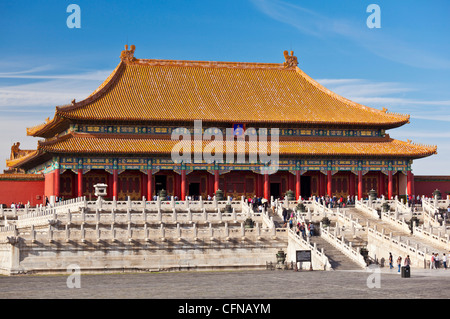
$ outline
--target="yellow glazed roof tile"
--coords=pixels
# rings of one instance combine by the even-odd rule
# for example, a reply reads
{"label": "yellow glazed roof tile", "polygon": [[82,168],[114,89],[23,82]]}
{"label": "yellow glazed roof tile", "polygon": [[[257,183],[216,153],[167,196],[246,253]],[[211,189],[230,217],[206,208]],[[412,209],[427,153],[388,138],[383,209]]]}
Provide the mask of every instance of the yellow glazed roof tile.
{"label": "yellow glazed roof tile", "polygon": [[[313,140],[291,141],[279,141],[279,155],[308,156],[384,156],[418,158],[431,155],[437,153],[437,146],[432,146],[420,145],[408,142],[388,138],[379,139],[375,142],[365,141],[335,141]],[[101,137],[83,133],[71,133],[61,138],[44,142],[39,142],[38,146],[38,150],[54,153],[80,153],[103,154],[139,154],[143,155],[156,154],[171,154],[172,149],[181,141],[147,138]],[[180,144],[177,146],[184,146],[184,150],[194,152],[194,143],[189,141],[183,141],[184,144]],[[255,145],[247,141],[245,145],[246,154],[251,150],[258,150]],[[203,141],[202,146],[202,151],[211,141]],[[225,152],[226,148],[225,141],[221,148]],[[238,143],[234,143],[234,151],[236,152]],[[267,146],[268,150],[271,150],[270,142]]]}
{"label": "yellow glazed roof tile", "polygon": [[365,106],[348,100],[330,91],[312,79],[296,66],[287,68],[283,64],[193,61],[155,60],[133,59],[123,59],[117,67],[104,83],[85,100],[56,108],[56,116],[70,119],[128,121],[186,121],[201,120],[215,122],[271,123],[366,125],[386,127],[396,127],[409,122],[409,116],[390,113]]}

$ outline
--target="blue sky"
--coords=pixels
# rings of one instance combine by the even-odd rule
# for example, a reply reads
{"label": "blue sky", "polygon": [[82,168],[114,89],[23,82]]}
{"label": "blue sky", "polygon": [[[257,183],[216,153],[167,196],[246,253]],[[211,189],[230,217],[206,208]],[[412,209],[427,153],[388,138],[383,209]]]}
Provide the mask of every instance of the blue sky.
{"label": "blue sky", "polygon": [[[94,91],[118,64],[120,53],[126,43],[136,45],[135,57],[143,58],[283,63],[283,50],[293,50],[299,61],[299,67],[326,87],[354,101],[379,109],[386,107],[389,111],[411,115],[411,123],[387,132],[394,138],[438,146],[438,155],[415,161],[412,169],[416,175],[450,175],[447,159],[450,155],[450,43],[448,34],[450,30],[450,2],[445,0],[417,1],[372,1],[356,0],[329,1],[317,0],[277,1],[273,0],[155,1],[119,1],[55,0],[25,1],[0,1],[0,158],[8,159],[12,143],[19,141],[23,149],[35,149],[38,139],[26,136],[26,128],[44,122],[47,117],[53,118],[55,106],[69,103],[74,98],[81,100]],[[70,14],[65,11],[72,2],[81,8],[81,29],[70,29],[65,22]],[[380,8],[381,28],[368,29],[366,21],[371,13],[365,11],[370,4],[377,4]],[[0,160],[0,171],[5,168],[4,160]]]}

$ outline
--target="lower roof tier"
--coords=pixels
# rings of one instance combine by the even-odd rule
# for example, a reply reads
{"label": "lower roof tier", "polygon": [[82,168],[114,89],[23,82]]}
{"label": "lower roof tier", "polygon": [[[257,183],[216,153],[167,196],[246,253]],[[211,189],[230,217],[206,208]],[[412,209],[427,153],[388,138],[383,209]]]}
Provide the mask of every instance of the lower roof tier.
{"label": "lower roof tier", "polygon": [[279,156],[311,157],[333,157],[337,156],[346,157],[369,157],[402,158],[415,159],[425,157],[437,153],[437,146],[428,146],[396,140],[388,137],[373,139],[358,139],[358,141],[350,141],[346,139],[324,139],[316,138],[297,140],[281,140],[277,143],[269,143],[246,141],[242,152],[239,143],[233,142],[228,145],[225,141],[216,142],[212,141],[205,141],[198,143],[191,140],[177,140],[146,138],[128,138],[121,136],[110,136],[81,133],[70,133],[62,137],[47,141],[39,142],[37,150],[20,158],[7,161],[8,167],[19,168],[26,163],[46,154],[89,154],[116,155],[123,154],[148,156],[149,155],[171,155],[173,149],[180,155],[188,153],[197,153],[201,151],[204,157],[210,155],[217,159],[222,152],[224,161],[227,150],[236,154],[241,152],[249,156],[253,154],[270,154],[277,151],[277,144]]}

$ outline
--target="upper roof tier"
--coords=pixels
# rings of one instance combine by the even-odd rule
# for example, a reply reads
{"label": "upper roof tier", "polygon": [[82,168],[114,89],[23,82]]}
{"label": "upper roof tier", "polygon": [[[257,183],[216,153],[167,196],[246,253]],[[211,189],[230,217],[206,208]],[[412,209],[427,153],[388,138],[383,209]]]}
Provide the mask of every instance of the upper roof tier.
{"label": "upper roof tier", "polygon": [[197,120],[219,123],[254,123],[308,125],[346,125],[387,128],[397,127],[409,122],[409,115],[389,113],[385,109],[379,110],[353,102],[327,89],[311,78],[298,67],[296,57],[285,52],[285,63],[253,63],[231,62],[189,61],[148,59],[134,59],[134,45],[129,51],[127,47],[121,56],[121,62],[106,80],[87,98],[79,102],[73,101],[71,105],[56,107],[55,117],[43,124],[27,129],[28,135],[49,137],[47,132],[54,130],[66,119],[75,120],[116,121],[138,121],[183,122]]}

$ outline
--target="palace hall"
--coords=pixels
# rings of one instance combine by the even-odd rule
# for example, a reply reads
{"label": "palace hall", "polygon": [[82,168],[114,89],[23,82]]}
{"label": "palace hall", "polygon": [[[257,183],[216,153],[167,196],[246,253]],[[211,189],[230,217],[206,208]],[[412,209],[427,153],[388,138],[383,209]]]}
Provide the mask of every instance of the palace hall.
{"label": "palace hall", "polygon": [[[43,123],[26,129],[27,135],[38,138],[36,150],[22,150],[15,144],[10,159],[6,160],[9,170],[19,173],[43,175],[45,179],[44,196],[68,199],[81,196],[94,197],[94,184],[107,183],[107,198],[121,200],[146,198],[150,200],[162,190],[183,200],[188,196],[206,198],[213,195],[220,189],[224,196],[241,197],[284,197],[288,190],[294,191],[295,197],[308,198],[312,196],[351,196],[366,197],[370,189],[389,198],[398,195],[414,195],[414,175],[411,167],[414,160],[436,154],[436,146],[418,144],[391,138],[386,132],[409,123],[410,116],[390,112],[385,108],[377,109],[356,103],[329,90],[307,75],[292,52],[280,52],[280,61],[274,63],[233,62],[141,59],[135,57],[135,45],[121,52],[118,65],[104,82],[83,100],[56,107],[54,115]],[[234,145],[242,135],[247,158],[243,161],[226,161],[224,156],[217,156],[215,161],[195,160],[194,152],[210,151],[211,146],[205,133],[210,127],[217,136],[225,136],[228,128],[236,135],[227,141],[215,140],[215,153],[226,149],[225,144],[230,142]],[[278,133],[275,149],[273,136],[267,136],[268,151],[278,153],[276,172],[263,169],[268,165],[258,157],[252,161],[248,158],[257,147],[251,132],[273,132],[276,128]],[[183,128],[193,135],[195,121],[201,121],[202,140],[189,139],[182,149],[191,153],[192,160],[175,161],[172,152],[181,140],[172,138],[176,129]]]}

